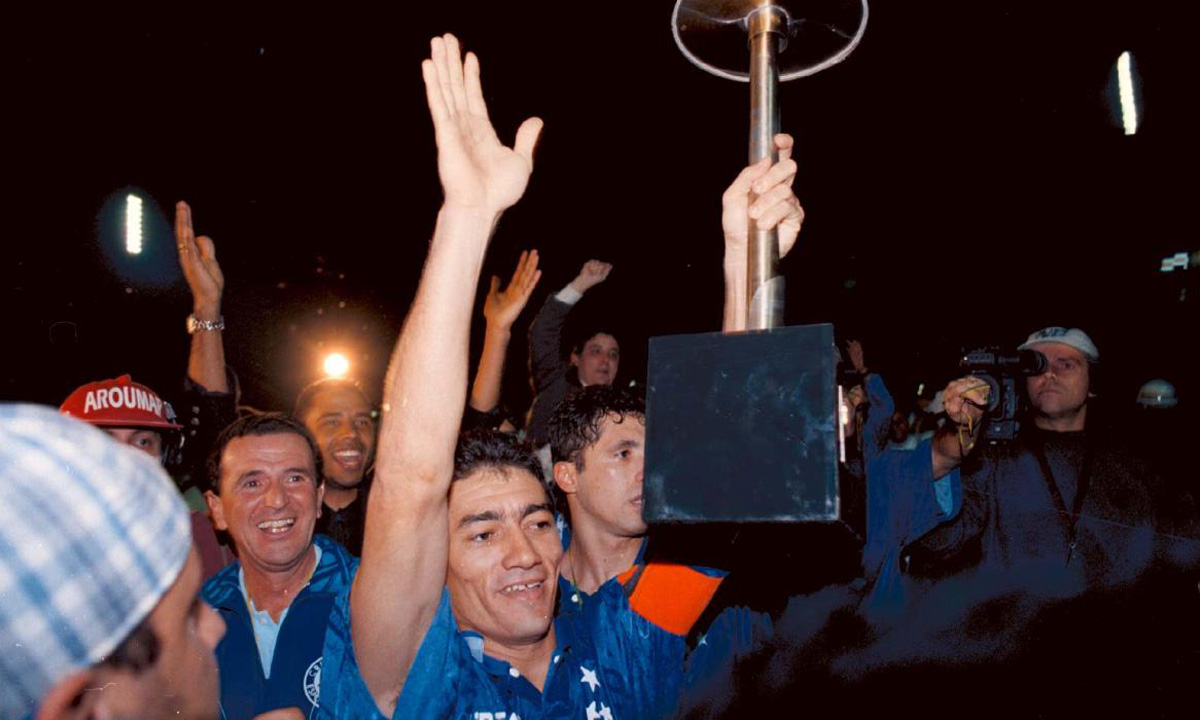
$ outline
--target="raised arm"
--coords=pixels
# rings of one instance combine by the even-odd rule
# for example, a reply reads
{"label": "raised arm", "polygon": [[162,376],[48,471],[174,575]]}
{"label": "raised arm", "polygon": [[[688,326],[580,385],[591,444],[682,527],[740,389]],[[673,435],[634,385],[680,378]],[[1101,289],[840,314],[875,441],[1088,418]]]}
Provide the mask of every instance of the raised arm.
{"label": "raised arm", "polygon": [[784,258],[794,245],[804,218],[804,212],[792,189],[798,166],[791,158],[793,141],[790,135],[780,134],[774,137],[779,159],[774,165],[767,158],[744,169],[727,189],[722,198],[722,224],[725,246],[724,262],[725,294],[723,330],[727,332],[746,330],[748,218],[754,218],[760,229],[778,228],[780,258]]}
{"label": "raised arm", "polygon": [[421,64],[438,150],[438,169],[444,198],[417,293],[392,356],[385,387],[374,485],[370,494],[362,560],[350,597],[354,651],[364,680],[383,715],[391,716],[401,688],[436,610],[445,580],[448,549],[447,494],[452,477],[454,448],[466,398],[469,330],[474,294],[488,240],[501,213],[521,198],[532,169],[532,154],[542,123],[534,117],[520,125],[513,148],[503,147],[490,124],[479,81],[479,63],[472,53],[462,62],[458,41],[450,34],[431,41],[431,57]]}
{"label": "raised arm", "polygon": [[499,405],[505,361],[513,324],[524,308],[541,275],[538,265],[538,250],[522,251],[511,279],[502,293],[499,288],[501,280],[493,275],[490,289],[483,308],[486,324],[485,340],[477,372],[470,396],[470,406],[478,412],[489,413]]}
{"label": "raised arm", "polygon": [[176,206],[175,231],[179,262],[193,299],[192,317],[199,323],[192,333],[188,364],[188,377],[195,383],[211,393],[229,393],[222,335],[222,330],[205,326],[222,322],[221,303],[224,285],[223,273],[217,261],[213,241],[207,236],[197,237],[194,233],[190,206],[181,200]]}
{"label": "raised arm", "polygon": [[593,259],[585,262],[577,276],[561,290],[548,298],[531,325],[529,359],[535,391],[540,392],[560,377],[568,369],[562,354],[562,332],[569,312],[587,291],[606,280],[613,268],[613,264]]}

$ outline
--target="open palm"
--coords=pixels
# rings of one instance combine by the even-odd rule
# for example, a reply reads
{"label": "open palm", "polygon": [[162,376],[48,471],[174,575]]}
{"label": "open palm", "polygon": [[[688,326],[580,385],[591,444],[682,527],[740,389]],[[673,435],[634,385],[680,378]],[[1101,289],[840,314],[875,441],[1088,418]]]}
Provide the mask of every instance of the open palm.
{"label": "open palm", "polygon": [[431,57],[421,65],[438,149],[438,168],[446,204],[489,212],[499,213],[516,203],[524,193],[533,167],[533,152],[542,124],[541,119],[529,118],[519,127],[513,148],[505,147],[499,140],[489,119],[480,84],[479,63],[474,54],[468,53],[464,63],[458,41],[452,34],[431,40]]}

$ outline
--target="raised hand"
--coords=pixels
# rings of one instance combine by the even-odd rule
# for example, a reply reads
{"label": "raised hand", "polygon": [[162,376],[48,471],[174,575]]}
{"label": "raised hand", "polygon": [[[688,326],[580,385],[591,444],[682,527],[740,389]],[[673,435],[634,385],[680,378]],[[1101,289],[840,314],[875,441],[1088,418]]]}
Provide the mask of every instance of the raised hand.
{"label": "raised hand", "polygon": [[186,202],[180,201],[176,205],[175,234],[180,265],[193,298],[194,312],[201,320],[215,320],[219,314],[224,285],[224,277],[217,260],[213,241],[207,236],[195,236],[190,207]]}
{"label": "raised hand", "polygon": [[438,169],[446,205],[478,212],[498,214],[517,202],[523,194],[532,170],[534,148],[542,126],[539,118],[526,119],[519,128],[512,148],[505,147],[499,140],[489,119],[481,88],[478,58],[469,52],[463,62],[458,40],[451,33],[431,40],[431,57],[422,63],[422,71],[438,149]]}
{"label": "raised hand", "polygon": [[[722,225],[725,237],[727,256],[739,253],[744,259],[749,228],[748,218],[753,218],[761,230],[778,227],[779,250],[781,259],[787,255],[795,243],[804,218],[804,212],[792,189],[797,169],[795,161],[791,159],[793,140],[789,134],[777,134],[774,139],[780,161],[772,165],[769,157],[743,169],[724,193],[722,200]],[[755,202],[750,203],[751,192],[756,196]]]}
{"label": "raised hand", "polygon": [[613,269],[613,264],[597,260],[589,260],[583,265],[578,276],[570,283],[578,292],[583,293],[604,281]]}
{"label": "raised hand", "polygon": [[503,328],[510,328],[523,309],[541,277],[541,272],[538,268],[538,250],[521,252],[517,265],[507,286],[502,292],[500,288],[500,277],[492,276],[490,289],[484,304],[483,312],[488,324]]}

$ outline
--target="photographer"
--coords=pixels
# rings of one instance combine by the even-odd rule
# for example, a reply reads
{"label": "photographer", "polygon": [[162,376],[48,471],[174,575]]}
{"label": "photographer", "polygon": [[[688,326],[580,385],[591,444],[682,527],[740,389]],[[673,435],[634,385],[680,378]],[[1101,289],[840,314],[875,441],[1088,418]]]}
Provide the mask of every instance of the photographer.
{"label": "photographer", "polygon": [[[933,437],[931,449],[931,476],[927,480],[947,479],[936,507],[944,521],[907,548],[903,561],[914,575],[939,576],[970,568],[997,573],[997,581],[1013,580],[1030,592],[1069,596],[1093,588],[1128,582],[1147,568],[1156,550],[1155,484],[1149,472],[1128,454],[1104,440],[1088,420],[1099,353],[1089,336],[1078,328],[1051,327],[1032,334],[1018,350],[1035,350],[1045,357],[1044,370],[1025,379],[1029,423],[1010,441],[989,444],[980,440],[991,417],[986,411],[994,387],[977,375],[957,379],[947,386],[942,396],[949,423]],[[933,482],[916,491],[937,495]],[[918,505],[932,509],[936,504],[927,501]]]}

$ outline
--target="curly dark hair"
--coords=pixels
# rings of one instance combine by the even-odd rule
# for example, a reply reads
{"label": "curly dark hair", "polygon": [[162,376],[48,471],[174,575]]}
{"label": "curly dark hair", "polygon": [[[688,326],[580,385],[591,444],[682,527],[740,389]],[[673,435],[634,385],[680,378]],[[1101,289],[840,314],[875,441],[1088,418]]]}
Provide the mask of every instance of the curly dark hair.
{"label": "curly dark hair", "polygon": [[599,441],[601,421],[615,415],[615,422],[623,422],[627,416],[632,415],[643,421],[645,417],[645,403],[643,398],[625,389],[598,385],[588,387],[568,396],[554,411],[548,423],[548,432],[553,462],[570,461],[583,470],[583,450]]}
{"label": "curly dark hair", "polygon": [[259,413],[244,416],[227,426],[219,433],[207,460],[207,471],[208,490],[220,495],[221,460],[226,446],[235,439],[248,436],[262,436],[276,434],[295,434],[304,439],[312,454],[316,475],[315,482],[319,486],[324,482],[322,456],[315,441],[304,425],[297,420],[281,413]]}
{"label": "curly dark hair", "polygon": [[453,481],[461,480],[482,468],[506,469],[510,467],[527,471],[544,486],[545,481],[541,464],[528,444],[519,440],[512,434],[486,429],[476,429],[461,433],[456,448]]}

